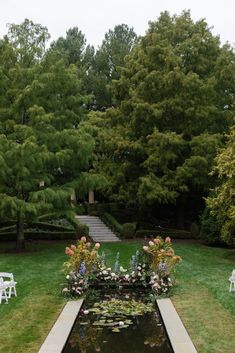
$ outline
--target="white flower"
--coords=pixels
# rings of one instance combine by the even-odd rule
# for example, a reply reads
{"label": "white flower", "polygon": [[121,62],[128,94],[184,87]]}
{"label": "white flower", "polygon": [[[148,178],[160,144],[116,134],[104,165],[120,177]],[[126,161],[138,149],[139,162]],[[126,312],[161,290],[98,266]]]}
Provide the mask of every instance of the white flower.
{"label": "white flower", "polygon": [[111,277],[115,277],[117,275],[115,273],[111,272]]}
{"label": "white flower", "polygon": [[120,272],[125,272],[128,271],[121,266],[120,267]]}
{"label": "white flower", "polygon": [[111,268],[107,268],[107,271],[111,271]]}
{"label": "white flower", "polygon": [[128,280],[130,276],[128,274],[123,277],[127,280]]}
{"label": "white flower", "polygon": [[121,320],[119,323],[119,326],[123,326],[124,324],[123,320],[122,322]]}
{"label": "white flower", "polygon": [[70,277],[68,274],[66,277],[67,281]]}
{"label": "white flower", "polygon": [[154,242],[150,241],[149,242],[149,246],[153,246],[154,244]]}
{"label": "white flower", "polygon": [[139,266],[136,268],[139,270],[141,270],[141,267]]}
{"label": "white flower", "polygon": [[64,293],[70,292],[69,291],[69,289],[68,288],[65,288],[61,291]]}
{"label": "white flower", "polygon": [[101,272],[105,275],[109,273],[105,270]]}
{"label": "white flower", "polygon": [[89,310],[85,310],[82,312],[86,315],[89,314]]}

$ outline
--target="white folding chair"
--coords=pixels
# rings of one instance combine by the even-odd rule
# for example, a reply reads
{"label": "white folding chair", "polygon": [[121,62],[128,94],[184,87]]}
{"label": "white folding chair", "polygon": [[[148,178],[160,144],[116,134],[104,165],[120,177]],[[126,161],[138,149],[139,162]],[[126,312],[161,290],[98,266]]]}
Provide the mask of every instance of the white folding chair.
{"label": "white folding chair", "polygon": [[232,273],[231,277],[229,279],[230,283],[230,287],[229,292],[235,291],[235,270],[233,270]]}
{"label": "white folding chair", "polygon": [[[14,281],[14,278],[12,273],[2,272],[0,272],[0,277],[3,278],[3,282],[7,289],[9,289],[8,296],[8,298],[11,298],[11,296],[13,293],[16,297],[17,296],[16,287],[17,282]],[[4,280],[4,278],[6,278],[9,280]]]}
{"label": "white folding chair", "polygon": [[4,284],[3,278],[0,277],[0,305],[2,301],[3,298],[7,304],[8,303],[7,290],[6,292],[7,288],[6,284]]}

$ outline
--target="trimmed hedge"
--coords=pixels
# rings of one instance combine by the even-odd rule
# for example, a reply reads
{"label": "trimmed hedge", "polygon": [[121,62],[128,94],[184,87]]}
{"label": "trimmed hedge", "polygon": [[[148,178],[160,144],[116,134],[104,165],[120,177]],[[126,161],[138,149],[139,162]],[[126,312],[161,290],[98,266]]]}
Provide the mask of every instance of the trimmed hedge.
{"label": "trimmed hedge", "polygon": [[11,226],[7,226],[0,228],[0,233],[4,233],[14,231],[16,229],[16,225],[9,225]]}
{"label": "trimmed hedge", "polygon": [[109,227],[110,227],[113,232],[119,235],[120,234],[122,233],[123,226],[117,221],[116,220],[112,215],[108,213],[104,213],[104,214],[100,216],[100,217],[105,224]]}
{"label": "trimmed hedge", "polygon": [[125,238],[133,238],[135,237],[136,223],[124,223],[122,226],[121,236],[123,236]]}
{"label": "trimmed hedge", "polygon": [[136,237],[140,238],[144,237],[159,236],[169,236],[174,239],[192,239],[190,232],[182,230],[171,230],[167,229],[165,230],[139,230],[135,232]]}
{"label": "trimmed hedge", "polygon": [[39,229],[52,230],[63,231],[67,232],[65,231],[71,231],[75,230],[71,227],[71,228],[60,225],[52,224],[53,223],[41,222],[33,222],[32,225],[32,227],[36,227],[34,226],[41,228]]}
{"label": "trimmed hedge", "polygon": [[[25,235],[25,240],[71,240],[76,240],[78,239],[78,235],[74,232],[27,232],[26,230]],[[14,241],[18,240],[15,232],[8,232],[6,233],[0,233],[0,242]]]}

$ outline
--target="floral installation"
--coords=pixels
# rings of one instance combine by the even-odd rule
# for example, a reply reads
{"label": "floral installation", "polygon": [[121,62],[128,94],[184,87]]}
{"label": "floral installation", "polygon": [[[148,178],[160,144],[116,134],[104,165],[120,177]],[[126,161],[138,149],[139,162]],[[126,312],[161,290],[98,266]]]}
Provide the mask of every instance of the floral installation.
{"label": "floral installation", "polygon": [[156,294],[167,294],[173,285],[174,281],[172,276],[177,263],[181,261],[180,257],[175,255],[170,238],[168,237],[163,240],[160,236],[148,242],[148,245],[143,246],[142,252],[137,251],[131,258],[129,269],[124,268],[120,263],[120,255],[118,251],[113,268],[106,266],[106,257],[104,251],[100,256],[98,252],[100,247],[100,243],[92,244],[87,241],[85,237],[82,237],[77,245],[66,246],[65,253],[69,256],[69,260],[63,265],[66,273],[67,286],[63,289],[63,293],[69,293],[73,295],[82,295],[88,289],[90,285],[97,285],[102,283],[109,285],[122,285],[126,284],[133,285],[139,285],[145,287],[150,286]]}
{"label": "floral installation", "polygon": [[67,273],[66,278],[67,282],[67,286],[63,288],[63,293],[65,294],[69,293],[73,295],[80,295],[84,293],[88,289],[89,285],[89,279],[98,268],[99,260],[98,250],[100,247],[99,243],[94,244],[94,245],[87,241],[86,237],[83,236],[78,242],[77,245],[71,245],[70,247],[66,247],[65,252],[69,257],[68,261],[64,263],[64,271]]}
{"label": "floral installation", "polygon": [[172,247],[171,237],[166,237],[164,241],[161,237],[156,237],[153,241],[149,241],[148,246],[143,246],[143,249],[148,259],[149,266],[152,271],[150,277],[150,281],[149,283],[154,291],[158,294],[162,294],[162,293],[166,294],[170,290],[173,285],[173,281],[171,277],[175,268],[176,264],[181,261],[181,256],[176,256]]}

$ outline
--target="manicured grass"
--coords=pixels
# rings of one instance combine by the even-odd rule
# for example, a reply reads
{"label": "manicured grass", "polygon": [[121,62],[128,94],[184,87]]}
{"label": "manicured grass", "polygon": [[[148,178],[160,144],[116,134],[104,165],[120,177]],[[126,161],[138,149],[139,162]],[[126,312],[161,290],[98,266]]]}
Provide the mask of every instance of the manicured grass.
{"label": "manicured grass", "polygon": [[233,268],[235,268],[235,251],[226,249],[213,248],[200,245],[176,244],[175,249],[178,254],[182,256],[183,260],[178,268],[177,275],[177,280],[178,284],[175,288],[172,300],[184,323],[199,353],[231,353],[235,352],[235,293],[229,293],[229,283],[228,278]]}
{"label": "manicured grass", "polygon": [[[183,261],[178,267],[176,275],[177,285],[174,289],[172,298],[173,302],[193,340],[199,353],[233,353],[235,345],[235,293],[231,294],[227,291],[229,287],[228,277],[235,266],[235,254],[234,250],[211,248],[196,244],[178,243],[174,246],[176,253],[183,257]],[[0,271],[8,271],[13,272],[17,281],[18,297],[10,299],[9,305],[0,304],[0,353],[37,353],[40,346],[63,306],[66,300],[60,295],[61,284],[65,278],[61,270],[63,262],[67,259],[64,253],[65,243],[32,243],[27,245],[29,252],[20,254],[0,253]],[[106,251],[108,263],[112,265],[118,250],[120,253],[120,261],[124,266],[128,266],[130,257],[142,245],[137,243],[112,243],[103,244],[101,250]],[[0,244],[0,249],[4,247]]]}

